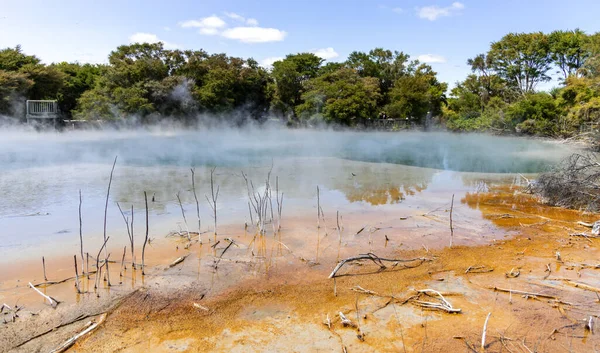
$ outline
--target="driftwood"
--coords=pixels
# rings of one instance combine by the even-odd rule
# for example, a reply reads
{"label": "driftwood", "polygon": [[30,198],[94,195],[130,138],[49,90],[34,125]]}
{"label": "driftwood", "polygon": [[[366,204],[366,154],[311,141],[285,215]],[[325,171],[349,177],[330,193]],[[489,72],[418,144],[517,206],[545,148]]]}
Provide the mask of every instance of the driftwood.
{"label": "driftwood", "polygon": [[485,350],[485,344],[487,331],[487,327],[489,319],[491,315],[491,311],[489,314],[488,312],[483,328],[481,346],[481,351],[484,352]]}
{"label": "driftwood", "polygon": [[[410,300],[423,308],[431,309],[435,309],[445,311],[449,313],[460,313],[461,309],[453,307],[449,301],[445,299],[443,295],[439,292],[435,290],[431,289],[425,289],[421,290],[418,290],[419,295],[413,299]],[[435,297],[439,302],[433,302],[423,301],[419,299],[421,295],[425,295]]]}
{"label": "driftwood", "polygon": [[170,264],[169,263],[169,268],[171,268],[183,262],[189,255],[190,254],[186,254],[186,255],[180,257],[175,260]]}
{"label": "driftwood", "polygon": [[30,282],[28,283],[31,288],[43,297],[48,301],[52,308],[56,308],[58,306],[59,302],[51,297],[43,293],[39,290]]}
{"label": "driftwood", "polygon": [[341,312],[339,312],[340,319],[343,326],[346,327],[350,327],[357,328],[357,324],[356,324],[349,319]]}
{"label": "driftwood", "polygon": [[527,296],[538,297],[550,299],[558,299],[556,296],[539,293],[522,291],[518,290],[507,289],[496,287],[491,287],[489,288],[495,291],[497,291],[504,292],[512,294],[519,294]]}
{"label": "driftwood", "polygon": [[575,282],[571,280],[565,279],[564,282],[572,286],[586,290],[598,293],[600,293],[600,288],[594,287],[591,286],[583,283]]}
{"label": "driftwood", "polygon": [[401,262],[428,261],[431,259],[425,258],[401,259],[391,259],[381,258],[376,255],[372,253],[367,253],[345,259],[338,263],[329,276],[330,279],[336,277],[337,272],[347,263],[349,262],[365,260],[370,260],[380,267],[380,270],[383,270],[387,268],[383,263],[384,262],[400,263]]}
{"label": "driftwood", "polygon": [[102,314],[97,322],[90,321],[84,325],[83,330],[63,343],[62,345],[55,349],[49,352],[52,353],[60,353],[64,352],[69,348],[75,344],[78,340],[93,331],[105,321],[107,314]]}

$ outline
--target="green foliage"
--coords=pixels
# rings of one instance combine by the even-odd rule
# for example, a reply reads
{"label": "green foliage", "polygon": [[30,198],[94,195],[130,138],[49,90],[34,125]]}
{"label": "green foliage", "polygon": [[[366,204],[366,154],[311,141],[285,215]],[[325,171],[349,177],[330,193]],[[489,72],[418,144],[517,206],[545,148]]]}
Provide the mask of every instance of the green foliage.
{"label": "green foliage", "polygon": [[34,84],[33,80],[29,79],[26,74],[12,71],[0,70],[0,115],[9,115],[16,114],[14,103],[18,104],[23,103],[23,99],[19,99],[29,91]]}
{"label": "green foliage", "polygon": [[514,126],[516,131],[532,135],[555,136],[559,133],[558,126],[559,119],[562,112],[551,95],[543,92],[539,93],[529,94],[522,99],[508,106],[506,110],[506,116],[511,125]]}
{"label": "green foliage", "polygon": [[385,109],[389,116],[396,118],[407,118],[414,122],[422,123],[428,114],[436,116],[441,113],[442,104],[446,102],[445,92],[447,88],[447,84],[441,83],[437,80],[436,74],[429,65],[421,64],[414,71],[412,70],[407,74],[400,77],[396,80],[393,87],[389,93],[390,102]]}
{"label": "green foliage", "polygon": [[504,36],[500,41],[492,43],[491,48],[488,54],[490,66],[497,72],[499,76],[515,87],[523,94],[533,92],[538,83],[549,81],[551,79],[547,72],[551,69],[552,60],[550,56],[550,41],[546,35],[540,32],[533,33],[511,33]]}
{"label": "green foliage", "polygon": [[302,53],[293,55],[287,55],[285,59],[275,62],[271,74],[274,80],[272,107],[275,112],[287,115],[294,112],[294,108],[303,103],[302,96],[304,85],[308,80],[317,77],[323,60],[312,53]]}
{"label": "green foliage", "polygon": [[305,91],[302,96],[303,103],[296,107],[296,114],[306,121],[314,117],[321,117],[326,122],[347,125],[353,125],[363,122],[368,119],[375,117],[376,113],[377,102],[380,97],[378,82],[374,77],[361,77],[355,70],[347,68],[341,68],[336,71],[328,73],[308,81],[305,86]]}
{"label": "green foliage", "polygon": [[550,57],[559,69],[559,73],[563,74],[565,81],[569,76],[578,75],[585,61],[590,54],[588,51],[583,50],[584,47],[588,39],[584,32],[578,29],[571,31],[553,31],[548,37],[550,48]]}

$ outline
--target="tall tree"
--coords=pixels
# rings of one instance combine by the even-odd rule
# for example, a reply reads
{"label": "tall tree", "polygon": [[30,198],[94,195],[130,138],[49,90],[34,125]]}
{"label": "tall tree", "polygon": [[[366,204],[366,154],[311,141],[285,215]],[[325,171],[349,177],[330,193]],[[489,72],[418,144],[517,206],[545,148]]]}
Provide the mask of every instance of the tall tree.
{"label": "tall tree", "polygon": [[294,108],[302,103],[303,84],[309,80],[317,76],[323,60],[317,56],[311,53],[302,53],[293,55],[287,55],[285,59],[273,63],[272,76],[274,80],[273,108],[280,113],[287,114],[294,112]]}
{"label": "tall tree", "polygon": [[585,61],[590,54],[585,48],[587,36],[583,31],[577,29],[573,31],[554,31],[549,35],[550,49],[550,55],[554,63],[559,69],[565,80],[572,75],[579,75],[581,67],[584,65]]}
{"label": "tall tree", "polygon": [[513,85],[523,94],[533,91],[539,83],[551,80],[548,72],[551,68],[552,60],[550,56],[550,42],[547,36],[539,31],[534,33],[511,33],[504,36],[500,41],[492,43],[491,49],[488,54],[490,62],[490,66],[503,78],[508,82]]}

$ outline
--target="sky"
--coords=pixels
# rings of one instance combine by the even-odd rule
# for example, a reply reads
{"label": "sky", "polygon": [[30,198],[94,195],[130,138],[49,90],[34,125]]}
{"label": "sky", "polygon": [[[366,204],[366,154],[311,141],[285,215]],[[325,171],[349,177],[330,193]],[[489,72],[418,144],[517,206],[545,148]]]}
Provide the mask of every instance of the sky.
{"label": "sky", "polygon": [[600,32],[600,22],[596,19],[600,11],[600,0],[459,0],[228,0],[101,0],[0,0],[0,48],[21,45],[24,53],[37,55],[45,63],[65,61],[85,63],[106,63],[109,53],[121,44],[162,41],[168,49],[203,49],[210,53],[225,53],[231,56],[253,58],[266,67],[279,58],[297,52],[312,52],[330,61],[344,61],[352,51],[368,51],[377,47],[405,52],[415,59],[429,63],[439,74],[439,79],[452,85],[470,73],[466,60],[488,50],[491,42],[496,41],[509,32],[529,32],[579,28],[588,33]]}

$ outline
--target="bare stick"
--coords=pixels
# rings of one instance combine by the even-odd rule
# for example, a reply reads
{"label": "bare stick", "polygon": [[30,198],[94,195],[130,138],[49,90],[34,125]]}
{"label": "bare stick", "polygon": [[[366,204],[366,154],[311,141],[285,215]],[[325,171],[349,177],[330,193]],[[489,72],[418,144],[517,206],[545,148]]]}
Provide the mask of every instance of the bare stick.
{"label": "bare stick", "polygon": [[215,194],[214,185],[214,172],[217,168],[215,166],[211,171],[211,190],[212,202],[207,198],[209,197],[205,195],[206,198],[213,211],[214,225],[214,234],[215,240],[216,242],[217,230],[217,201],[220,188],[221,187],[217,186],[217,190]]}
{"label": "bare stick", "polygon": [[557,297],[550,295],[542,294],[540,293],[528,292],[517,290],[506,289],[497,287],[493,287],[489,288],[495,291],[499,291],[504,292],[524,295],[529,296],[533,296],[551,299],[557,299]]}
{"label": "bare stick", "polygon": [[133,234],[132,229],[133,231],[133,205],[132,203],[132,208],[131,215],[132,213],[131,228],[130,228],[129,224],[129,220],[125,215],[120,206],[118,202],[116,203],[125,223],[128,235],[129,240],[131,245],[132,253],[132,267],[135,268],[135,263],[133,249],[133,242],[134,244]]}
{"label": "bare stick", "polygon": [[125,265],[124,264],[125,257],[126,251],[126,246],[124,246],[124,248],[122,258],[120,270],[120,277],[123,277],[123,270]]}
{"label": "bare stick", "polygon": [[180,257],[173,261],[169,266],[169,268],[171,268],[177,265],[185,260],[189,255],[190,254],[186,254],[186,255]]}
{"label": "bare stick", "polygon": [[381,270],[388,268],[382,262],[411,262],[418,261],[425,262],[430,260],[426,258],[401,259],[391,259],[381,258],[376,255],[372,253],[368,253],[366,254],[362,254],[358,256],[351,257],[343,260],[339,263],[337,265],[331,273],[328,278],[332,278],[336,277],[337,272],[342,268],[344,264],[352,261],[365,260],[370,260],[379,266]]}
{"label": "bare stick", "polygon": [[188,241],[191,240],[189,229],[183,206],[181,201],[179,191],[176,196],[178,200],[182,214],[186,228],[187,235]]}
{"label": "bare stick", "polygon": [[49,296],[46,295],[37,289],[34,285],[29,282],[29,286],[35,291],[43,297],[48,301],[52,308],[56,308],[58,304],[58,302]]}
{"label": "bare stick", "polygon": [[452,197],[450,213],[450,229],[451,233],[450,248],[454,247],[453,246],[453,219],[452,217],[453,213],[453,209],[454,195],[453,193]]}
{"label": "bare stick", "polygon": [[198,227],[199,242],[202,243],[201,238],[201,220],[200,216],[199,203],[196,191],[195,184],[195,171],[192,167],[191,171],[192,187],[196,204],[198,223],[199,229]]}
{"label": "bare stick", "polygon": [[147,194],[145,190],[144,192],[144,196],[146,208],[146,231],[145,238],[142,250],[142,275],[145,275],[145,248],[148,241],[149,229],[149,212],[148,207]]}
{"label": "bare stick", "polygon": [[318,201],[317,208],[317,228],[320,228],[320,214],[321,216],[320,209],[320,192],[318,184],[317,187],[317,203]]}
{"label": "bare stick", "polygon": [[82,274],[85,275],[84,264],[83,240],[82,233],[82,214],[81,210],[82,206],[82,197],[81,188],[79,191],[79,206],[78,210],[79,216],[79,226],[80,246],[81,260],[82,270]]}
{"label": "bare stick", "polygon": [[131,237],[130,241],[131,245],[131,252],[132,268],[135,269],[136,269],[135,257],[134,248],[134,207],[132,203],[131,210],[131,227],[130,225],[131,231]]}
{"label": "bare stick", "polygon": [[488,321],[491,315],[491,311],[487,316],[484,324],[483,329],[481,345],[481,351],[484,352],[485,352],[485,342],[486,338],[487,328]]}
{"label": "bare stick", "polygon": [[[104,242],[100,249],[96,258],[96,268],[97,272],[96,277],[94,289],[97,289],[98,285],[99,285],[100,269],[101,268],[99,264],[100,256],[100,255],[102,251],[105,247],[107,243],[107,242],[110,237],[107,237],[104,241]],[[107,258],[106,256],[104,264],[105,263],[107,263]]]}
{"label": "bare stick", "polygon": [[105,206],[104,221],[104,229],[103,238],[106,242],[107,237],[106,233],[107,227],[106,223],[107,217],[107,212],[109,197],[112,181],[114,169],[117,161],[118,156],[116,156],[112,167],[109,179],[109,184],[108,184],[106,200]]}
{"label": "bare stick", "polygon": [[89,279],[90,272],[89,269],[89,259],[90,257],[88,252],[86,252],[86,270],[88,281]]}
{"label": "bare stick", "polygon": [[[105,205],[103,235],[103,237],[106,243],[107,237],[107,211],[109,199],[110,191],[114,170],[117,160],[118,156],[115,156],[109,179],[109,183],[108,185]],[[110,284],[110,277],[109,272],[107,266],[106,276],[109,286]],[[108,251],[107,247],[106,249],[105,247],[105,262],[107,261]]]}
{"label": "bare stick", "polygon": [[78,271],[77,261],[77,257],[78,256],[74,255],[75,277],[75,286],[77,290],[78,293],[82,293],[81,288],[80,290],[80,285]]}
{"label": "bare stick", "polygon": [[98,321],[94,323],[94,322],[90,321],[84,325],[84,330],[72,337],[66,341],[60,346],[53,350],[49,353],[61,353],[66,351],[75,344],[77,340],[93,331],[100,325],[103,323],[107,316],[106,312],[100,317]]}
{"label": "bare stick", "polygon": [[46,270],[45,263],[45,259],[46,258],[42,257],[43,267],[43,272],[44,280],[47,281]]}

